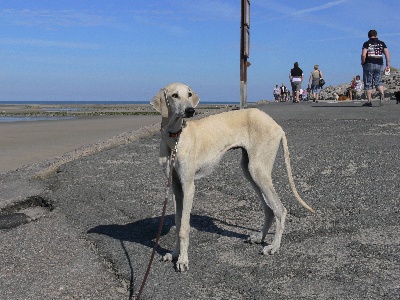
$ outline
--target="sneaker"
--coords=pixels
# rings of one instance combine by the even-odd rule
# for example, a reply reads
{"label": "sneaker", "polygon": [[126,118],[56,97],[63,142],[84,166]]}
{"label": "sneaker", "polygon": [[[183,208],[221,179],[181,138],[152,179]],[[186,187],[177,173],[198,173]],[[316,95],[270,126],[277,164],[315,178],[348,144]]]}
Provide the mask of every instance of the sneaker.
{"label": "sneaker", "polygon": [[379,106],[382,106],[383,105],[384,95],[385,94],[380,94]]}
{"label": "sneaker", "polygon": [[368,107],[372,107],[372,103],[370,102],[366,102],[368,103],[364,103],[362,106]]}

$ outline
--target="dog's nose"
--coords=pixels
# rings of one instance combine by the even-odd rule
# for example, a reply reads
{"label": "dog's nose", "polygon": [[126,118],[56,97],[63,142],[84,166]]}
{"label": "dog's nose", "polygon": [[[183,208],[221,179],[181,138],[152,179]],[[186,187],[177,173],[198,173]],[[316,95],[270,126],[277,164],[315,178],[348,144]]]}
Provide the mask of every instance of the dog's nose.
{"label": "dog's nose", "polygon": [[189,107],[185,109],[185,116],[186,118],[190,118],[193,117],[194,113],[195,113],[195,109],[191,107]]}

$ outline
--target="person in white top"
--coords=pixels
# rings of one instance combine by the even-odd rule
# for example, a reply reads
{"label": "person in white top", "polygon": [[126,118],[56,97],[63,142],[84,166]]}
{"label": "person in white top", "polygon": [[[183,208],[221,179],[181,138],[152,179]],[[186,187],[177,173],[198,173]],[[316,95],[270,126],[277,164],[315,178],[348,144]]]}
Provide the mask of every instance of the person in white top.
{"label": "person in white top", "polygon": [[299,94],[301,87],[302,82],[304,78],[304,74],[302,70],[299,67],[297,62],[294,63],[294,68],[290,70],[289,77],[292,86],[293,98],[293,103],[299,103]]}
{"label": "person in white top", "polygon": [[349,96],[350,100],[353,100],[353,98],[357,99],[357,93],[362,91],[363,87],[363,84],[360,78],[360,75],[357,75],[353,80],[350,87],[349,92]]}

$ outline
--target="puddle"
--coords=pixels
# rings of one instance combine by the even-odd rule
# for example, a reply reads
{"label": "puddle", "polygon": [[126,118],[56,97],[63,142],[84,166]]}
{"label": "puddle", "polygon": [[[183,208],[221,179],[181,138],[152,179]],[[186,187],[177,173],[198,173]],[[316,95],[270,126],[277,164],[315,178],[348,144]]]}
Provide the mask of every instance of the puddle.
{"label": "puddle", "polygon": [[27,116],[21,117],[23,116],[20,116],[16,117],[0,117],[0,123],[20,122],[42,121],[51,121],[64,120],[73,119],[76,117],[61,117],[47,116],[49,117],[43,116]]}
{"label": "puddle", "polygon": [[3,214],[0,214],[0,230],[9,229],[14,228],[19,226],[36,220],[48,214],[53,210],[53,206],[45,201],[44,199],[38,196],[33,196],[20,203],[19,203],[4,210]]}

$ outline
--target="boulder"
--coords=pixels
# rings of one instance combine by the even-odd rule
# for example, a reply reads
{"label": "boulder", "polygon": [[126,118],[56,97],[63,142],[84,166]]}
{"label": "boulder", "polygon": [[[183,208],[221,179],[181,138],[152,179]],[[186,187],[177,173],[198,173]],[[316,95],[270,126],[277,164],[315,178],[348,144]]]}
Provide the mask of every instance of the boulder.
{"label": "boulder", "polygon": [[[392,69],[390,75],[384,75],[383,73],[382,80],[385,87],[385,99],[396,99],[394,95],[395,91],[400,91],[400,70],[395,69],[395,70]],[[340,96],[341,95],[346,95],[346,89],[350,86],[350,82],[336,86],[328,86],[322,89],[320,93],[319,100],[334,100],[334,95],[332,94],[336,93]],[[366,99],[365,93],[357,94],[357,99]],[[374,93],[372,98],[379,98],[379,93]]]}

